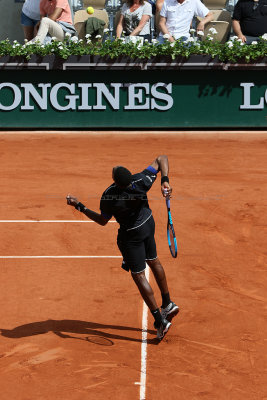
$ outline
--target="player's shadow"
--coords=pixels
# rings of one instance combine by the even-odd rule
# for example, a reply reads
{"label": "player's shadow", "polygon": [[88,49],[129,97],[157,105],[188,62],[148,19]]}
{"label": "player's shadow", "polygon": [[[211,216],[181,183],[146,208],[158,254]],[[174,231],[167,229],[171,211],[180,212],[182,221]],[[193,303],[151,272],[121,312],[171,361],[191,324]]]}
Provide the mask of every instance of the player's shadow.
{"label": "player's shadow", "polygon": [[[0,328],[0,334],[5,337],[16,339],[17,338],[27,337],[52,332],[58,336],[65,339],[70,338],[75,339],[86,340],[97,344],[110,346],[114,344],[112,339],[138,342],[142,342],[142,338],[135,338],[119,334],[106,332],[105,330],[130,331],[137,332],[142,333],[142,329],[138,328],[122,326],[102,324],[91,322],[75,320],[49,320],[45,321],[41,321],[18,326],[9,330]],[[147,339],[147,343],[155,345],[160,344],[156,337],[152,339]],[[72,336],[68,334],[87,335],[86,337]],[[147,333],[151,334],[155,334],[155,331],[151,330],[147,330]]]}

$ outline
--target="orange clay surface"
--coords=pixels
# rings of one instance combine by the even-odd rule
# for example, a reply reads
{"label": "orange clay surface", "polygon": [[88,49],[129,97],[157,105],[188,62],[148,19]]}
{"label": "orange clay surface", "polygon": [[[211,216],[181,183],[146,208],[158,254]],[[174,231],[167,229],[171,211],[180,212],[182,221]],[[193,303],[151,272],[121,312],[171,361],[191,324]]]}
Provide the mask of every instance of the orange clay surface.
{"label": "orange clay surface", "polygon": [[[267,135],[261,134],[170,134],[164,133],[136,135],[132,133],[119,135],[96,133],[92,135],[81,133],[63,135],[54,133],[0,134],[1,196],[0,220],[86,220],[85,216],[65,204],[65,196],[69,193],[75,195],[90,208],[98,211],[100,195],[111,182],[111,168],[116,165],[124,165],[134,172],[142,171],[158,154],[168,154],[170,164],[170,181],[173,188],[172,211],[179,247],[178,259],[171,259],[166,238],[166,206],[160,194],[159,178],[148,194],[156,223],[156,237],[159,257],[166,270],[171,296],[181,309],[165,339],[159,345],[155,338],[152,318],[149,313],[146,367],[146,400],[267,400],[267,293],[266,260]],[[0,400],[140,400],[140,382],[143,303],[130,275],[120,268],[121,259],[112,258],[72,259],[44,259],[0,258]],[[120,256],[116,243],[117,223],[111,223],[102,228],[93,223],[14,223],[0,222],[0,256]],[[150,274],[150,280],[160,305],[160,295]]]}

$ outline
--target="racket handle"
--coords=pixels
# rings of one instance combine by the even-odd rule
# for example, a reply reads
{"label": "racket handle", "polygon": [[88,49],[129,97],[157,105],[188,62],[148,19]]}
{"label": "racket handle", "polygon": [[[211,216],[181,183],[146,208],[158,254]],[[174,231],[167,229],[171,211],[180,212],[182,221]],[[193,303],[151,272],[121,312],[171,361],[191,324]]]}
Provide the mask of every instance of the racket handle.
{"label": "racket handle", "polygon": [[168,209],[170,209],[170,199],[168,198],[166,198],[166,204]]}
{"label": "racket handle", "polygon": [[[166,202],[167,208],[170,208],[170,200],[169,196],[165,198]],[[164,189],[164,192],[167,193],[168,189]]]}

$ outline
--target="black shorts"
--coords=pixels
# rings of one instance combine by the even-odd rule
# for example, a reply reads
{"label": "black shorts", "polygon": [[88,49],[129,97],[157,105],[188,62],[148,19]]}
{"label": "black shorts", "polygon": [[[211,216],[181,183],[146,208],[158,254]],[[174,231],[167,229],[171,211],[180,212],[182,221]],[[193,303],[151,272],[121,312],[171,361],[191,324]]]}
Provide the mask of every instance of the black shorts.
{"label": "black shorts", "polygon": [[119,230],[117,240],[117,244],[122,255],[123,259],[122,268],[127,271],[131,270],[132,273],[139,273],[145,270],[147,260],[152,260],[157,258],[156,244],[154,236],[155,232],[155,223],[152,215],[144,224],[137,228],[129,231],[125,231]]}

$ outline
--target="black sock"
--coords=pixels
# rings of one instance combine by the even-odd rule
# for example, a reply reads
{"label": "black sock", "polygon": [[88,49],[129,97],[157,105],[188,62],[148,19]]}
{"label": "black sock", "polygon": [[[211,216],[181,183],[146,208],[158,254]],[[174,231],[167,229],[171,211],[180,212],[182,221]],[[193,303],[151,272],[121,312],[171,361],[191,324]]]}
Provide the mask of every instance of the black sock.
{"label": "black sock", "polygon": [[166,308],[170,303],[171,302],[169,292],[168,293],[164,293],[164,295],[162,292],[162,308]]}
{"label": "black sock", "polygon": [[158,327],[159,327],[162,321],[162,318],[159,308],[155,310],[152,310],[151,312],[155,320],[155,326]]}

